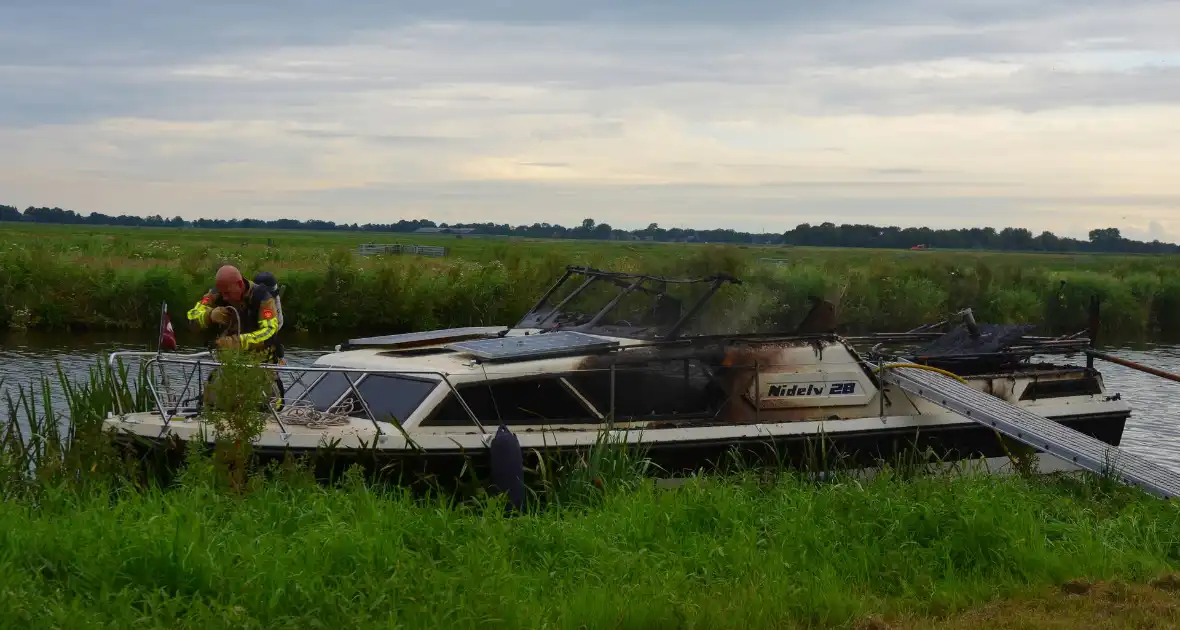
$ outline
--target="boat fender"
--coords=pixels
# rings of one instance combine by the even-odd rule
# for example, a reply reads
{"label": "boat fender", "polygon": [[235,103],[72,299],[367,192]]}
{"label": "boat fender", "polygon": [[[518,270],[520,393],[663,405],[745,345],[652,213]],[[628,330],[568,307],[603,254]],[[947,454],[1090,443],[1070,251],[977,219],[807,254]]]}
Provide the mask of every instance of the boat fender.
{"label": "boat fender", "polygon": [[508,495],[511,510],[520,511],[523,507],[525,495],[524,480],[523,453],[518,438],[504,425],[500,425],[491,441],[489,449],[493,488],[493,493],[502,492]]}

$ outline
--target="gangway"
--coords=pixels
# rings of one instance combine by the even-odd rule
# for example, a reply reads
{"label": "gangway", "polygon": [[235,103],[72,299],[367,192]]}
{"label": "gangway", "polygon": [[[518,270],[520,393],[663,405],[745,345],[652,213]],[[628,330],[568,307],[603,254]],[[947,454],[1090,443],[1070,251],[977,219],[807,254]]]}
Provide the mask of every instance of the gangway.
{"label": "gangway", "polygon": [[883,364],[880,370],[880,379],[911,394],[984,425],[1025,444],[1092,472],[1111,476],[1160,497],[1173,498],[1180,496],[1180,473],[1065,426],[971,387],[942,373],[905,365]]}

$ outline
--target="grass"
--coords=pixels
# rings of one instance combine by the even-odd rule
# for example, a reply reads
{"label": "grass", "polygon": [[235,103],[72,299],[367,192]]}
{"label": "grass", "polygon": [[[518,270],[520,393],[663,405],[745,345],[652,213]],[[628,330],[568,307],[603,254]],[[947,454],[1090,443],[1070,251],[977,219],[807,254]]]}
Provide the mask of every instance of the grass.
{"label": "grass", "polygon": [[895,480],[815,485],[788,474],[769,481],[748,477],[701,478],[672,491],[646,485],[607,494],[591,509],[576,506],[507,518],[497,503],[464,507],[442,498],[425,501],[351,481],[336,489],[288,481],[260,484],[243,498],[224,495],[197,476],[171,489],[116,493],[46,490],[36,509],[12,501],[0,506],[0,604],[11,623],[33,626],[313,627],[386,627],[619,628],[680,627],[737,628],[846,627],[868,618],[938,618],[1075,580],[1114,579],[1141,584],[1173,571],[1180,556],[1176,507],[1122,490],[1106,495],[1078,482],[978,478]]}
{"label": "grass", "polygon": [[[311,627],[689,628],[926,627],[936,622],[966,627],[981,619],[1009,620],[1066,607],[1045,593],[1062,586],[1117,581],[1156,612],[1153,622],[1175,616],[1175,604],[1161,587],[1142,594],[1142,586],[1174,573],[1180,560],[1180,511],[1177,506],[1097,478],[934,476],[893,469],[870,479],[843,475],[818,483],[789,470],[734,469],[727,474],[703,473],[672,489],[658,489],[635,454],[607,443],[585,460],[544,462],[544,500],[522,514],[507,515],[501,497],[424,494],[368,481],[354,470],[332,485],[314,483],[307,468],[291,463],[253,472],[244,492],[226,490],[214,459],[193,451],[183,473],[166,487],[144,482],[135,467],[95,430],[118,396],[127,409],[145,406],[141,376],[96,367],[87,383],[74,385],[59,376],[72,412],[62,432],[52,411],[31,401],[49,398],[51,384],[45,379],[10,396],[0,475],[0,609],[13,626],[48,627],[306,628]],[[1072,615],[1102,616],[1108,607],[1100,597],[1092,605],[1068,607]],[[1126,613],[1128,625],[1145,616]]]}
{"label": "grass", "polygon": [[[985,322],[1039,322],[1043,332],[1075,332],[1086,327],[1086,303],[1095,293],[1104,299],[1103,334],[1126,339],[1180,337],[1180,268],[1175,257],[800,248],[447,237],[360,233],[279,232],[23,225],[0,225],[0,328],[154,328],[160,301],[169,302],[175,320],[205,291],[218,264],[235,263],[248,273],[264,269],[275,272],[283,284],[287,326],[295,330],[400,332],[440,327],[510,323],[520,316],[568,264],[588,264],[604,268],[684,276],[726,271],[747,282],[718,296],[715,321],[746,330],[787,330],[803,318],[810,293],[839,303],[841,328],[848,332],[911,328],[970,305]],[[350,247],[371,241],[447,245],[451,256],[441,260],[410,256],[369,259],[351,256]],[[786,267],[760,263],[760,258],[787,259]]]}

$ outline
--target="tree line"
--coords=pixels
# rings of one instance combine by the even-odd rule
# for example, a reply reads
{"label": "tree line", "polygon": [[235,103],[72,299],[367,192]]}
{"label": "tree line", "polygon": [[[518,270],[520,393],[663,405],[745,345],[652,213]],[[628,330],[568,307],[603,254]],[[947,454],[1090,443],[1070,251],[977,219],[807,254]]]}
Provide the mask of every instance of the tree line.
{"label": "tree line", "polygon": [[1060,237],[1047,231],[1035,235],[1025,228],[973,228],[947,229],[884,227],[869,225],[801,224],[783,233],[752,233],[726,229],[701,230],[677,228],[661,228],[656,222],[637,230],[622,230],[589,218],[573,228],[546,222],[515,226],[493,223],[437,223],[427,219],[400,220],[395,223],[340,223],[318,220],[200,219],[186,220],[181,217],[110,215],[93,212],[87,215],[55,207],[29,207],[22,211],[15,207],[0,205],[0,221],[80,225],[184,228],[305,230],[410,233],[426,227],[447,230],[467,228],[477,235],[516,236],[538,238],[795,245],[841,247],[964,249],[1055,252],[1102,252],[1164,254],[1180,254],[1180,245],[1157,241],[1147,242],[1124,238],[1117,227],[1091,230],[1088,240]]}

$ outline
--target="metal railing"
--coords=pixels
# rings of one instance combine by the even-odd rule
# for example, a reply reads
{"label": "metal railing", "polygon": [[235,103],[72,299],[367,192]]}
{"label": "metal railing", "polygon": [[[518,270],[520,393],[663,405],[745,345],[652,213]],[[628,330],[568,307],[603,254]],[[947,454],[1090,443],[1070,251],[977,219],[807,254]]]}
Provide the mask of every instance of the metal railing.
{"label": "metal railing", "polygon": [[[183,355],[166,355],[148,352],[117,352],[111,354],[108,362],[113,367],[116,361],[123,358],[144,358],[143,368],[151,375],[147,382],[157,413],[162,417],[165,431],[170,425],[171,418],[177,414],[196,415],[201,411],[207,372],[211,376],[222,364],[214,359],[210,351]],[[283,385],[284,392],[289,388],[303,383],[304,389],[292,401],[280,400],[280,408],[299,400],[319,381],[315,378],[305,385],[302,380],[309,375],[342,373],[349,385],[333,402],[337,402],[352,393],[372,423],[378,435],[384,434],[368,403],[357,387],[359,379],[351,375],[367,376],[434,377],[447,386],[476,428],[486,434],[486,428],[459,394],[447,374],[434,370],[407,371],[331,366],[303,366],[260,364],[259,368],[274,373]],[[178,368],[184,385],[177,395],[168,374],[168,367]],[[267,403],[267,409],[282,431],[288,431],[273,400]],[[116,412],[120,417],[126,414],[116,395]],[[295,376],[289,385],[281,380],[284,375]],[[186,397],[191,389],[194,395]],[[394,418],[398,422],[405,420]]]}
{"label": "metal railing", "polygon": [[[457,387],[448,374],[438,370],[388,370],[332,366],[303,366],[260,364],[260,368],[272,372],[283,382],[284,396],[301,383],[304,387],[288,400],[272,400],[266,408],[283,433],[288,433],[280,410],[304,399],[326,374],[336,373],[345,375],[347,387],[333,394],[333,401],[325,406],[328,410],[353,396],[380,436],[384,432],[361,388],[361,379],[372,376],[421,377],[443,383],[473,427],[484,434],[488,433],[485,423],[470,405],[464,394],[482,386],[492,387],[515,381],[551,380],[557,383],[586,416],[614,428],[619,411],[618,380],[637,374],[659,379],[660,384],[683,382],[683,387],[691,389],[693,380],[702,387],[716,386],[722,388],[705,409],[691,411],[654,412],[649,420],[673,419],[716,422],[728,411],[736,398],[747,398],[751,384],[755,391],[753,414],[757,419],[761,405],[759,371],[774,367],[766,362],[716,367],[690,357],[668,357],[640,363],[614,363],[596,368],[566,369],[557,371],[501,372],[481,370],[482,379]],[[204,385],[220,365],[209,351],[179,356],[145,352],[119,352],[110,355],[110,365],[123,358],[143,358],[143,367],[150,375],[147,381],[155,411],[161,418],[166,432],[174,416],[194,417],[200,414],[204,404]],[[581,377],[596,375],[604,379],[597,384],[600,389],[571,382]],[[503,399],[497,402],[493,394],[494,422],[501,422]],[[573,417],[553,418],[553,425],[569,424]],[[673,406],[674,396],[665,396],[658,406]],[[116,397],[116,413],[122,417],[127,412]],[[624,410],[624,416],[638,422],[639,414]],[[407,418],[394,418],[399,424]],[[582,424],[585,418],[571,423]]]}

